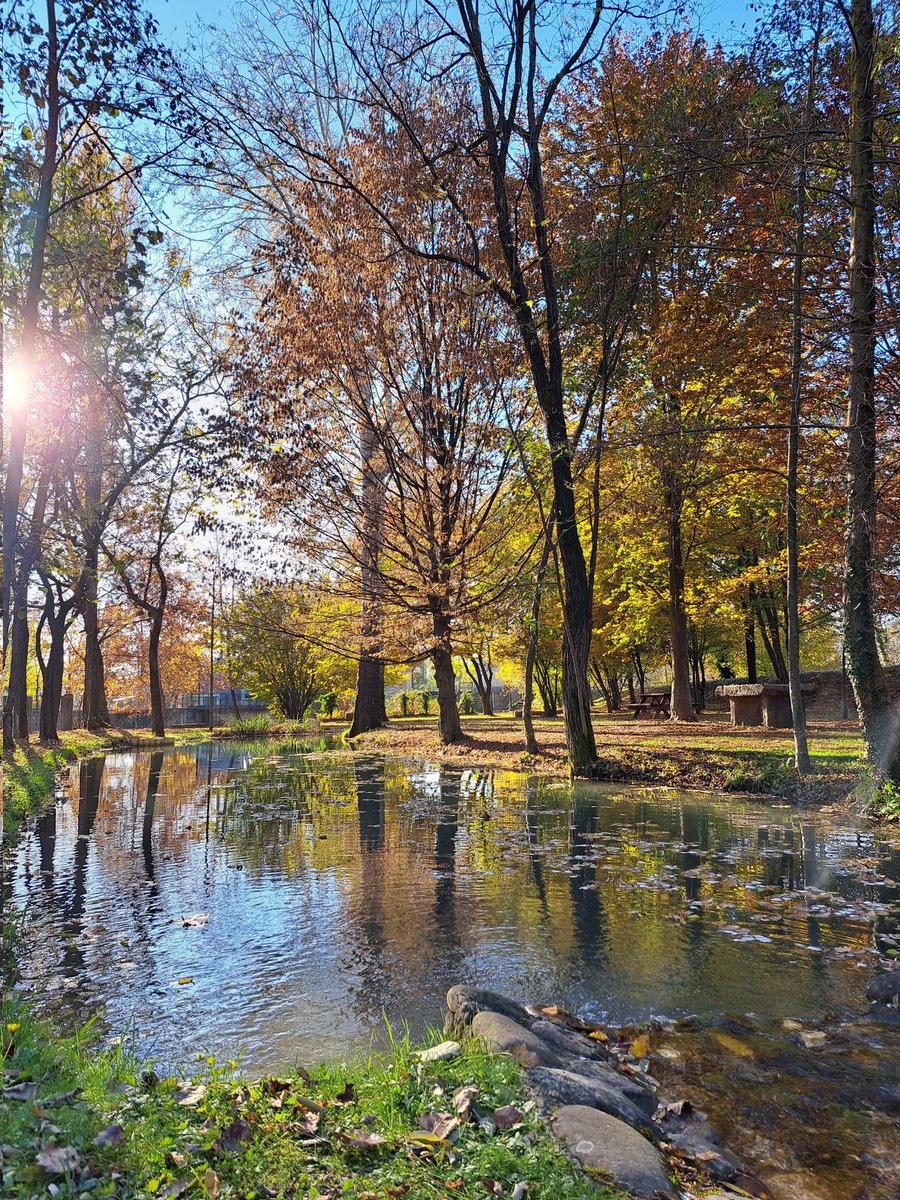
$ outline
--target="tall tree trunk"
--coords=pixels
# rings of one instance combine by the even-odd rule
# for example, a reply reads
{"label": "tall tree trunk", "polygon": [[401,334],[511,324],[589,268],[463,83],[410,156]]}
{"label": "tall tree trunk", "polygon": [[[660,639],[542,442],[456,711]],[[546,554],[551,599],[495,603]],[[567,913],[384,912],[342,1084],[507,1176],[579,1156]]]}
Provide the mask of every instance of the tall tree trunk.
{"label": "tall tree trunk", "polygon": [[803,351],[803,284],[807,196],[808,151],[813,113],[818,56],[823,14],[823,0],[820,0],[811,56],[803,118],[801,152],[797,183],[795,246],[792,285],[791,391],[786,492],[786,535],[787,549],[786,628],[788,681],[795,748],[795,766],[800,775],[808,774],[811,768],[808,747],[804,705],[801,687],[800,669],[799,574],[798,481]]}
{"label": "tall tree trunk", "polygon": [[432,620],[434,640],[434,648],[432,652],[432,660],[438,696],[439,716],[439,731],[442,744],[453,744],[463,741],[463,735],[456,694],[456,679],[452,661],[452,649],[450,637],[450,621],[445,612],[439,610],[433,613]]}
{"label": "tall tree trunk", "polygon": [[535,588],[532,600],[529,634],[526,651],[523,702],[523,725],[526,742],[526,751],[530,754],[538,754],[539,748],[534,730],[532,713],[533,697],[534,670],[538,644],[540,611],[543,588],[553,540],[553,524],[551,515],[545,530],[541,556],[535,581]]}
{"label": "tall tree trunk", "polygon": [[876,306],[875,269],[875,197],[874,152],[876,35],[871,0],[852,0],[848,19],[852,43],[850,59],[850,166],[851,232],[849,275],[849,317],[850,355],[847,420],[847,479],[848,491],[845,548],[845,641],[849,670],[872,777],[900,780],[900,744],[897,713],[893,710],[876,641],[873,575],[875,553],[877,442],[875,388]]}
{"label": "tall tree trunk", "polygon": [[669,472],[665,486],[667,509],[668,552],[667,556],[669,633],[672,675],[670,709],[671,719],[678,721],[693,721],[695,717],[691,695],[689,646],[684,597],[685,574],[683,558],[681,524],[682,501],[680,487],[675,472]]}
{"label": "tall tree trunk", "polygon": [[48,604],[45,610],[47,627],[50,633],[50,647],[43,674],[43,688],[41,700],[39,723],[39,737],[42,742],[56,743],[58,739],[58,718],[62,691],[65,651],[65,636],[73,601],[69,600],[55,606],[48,586]]}
{"label": "tall tree trunk", "polygon": [[104,667],[99,632],[98,590],[99,582],[99,549],[103,533],[101,507],[103,472],[103,419],[99,402],[96,398],[92,403],[85,445],[84,526],[85,551],[82,574],[83,594],[82,612],[85,641],[84,693],[83,702],[83,724],[88,731],[109,727],[109,716],[106,696]]}
{"label": "tall tree trunk", "polygon": [[787,683],[787,664],[781,640],[781,632],[778,617],[778,608],[775,596],[768,590],[764,593],[758,594],[757,615],[761,635],[773,672],[780,683]]}
{"label": "tall tree trunk", "polygon": [[385,665],[380,655],[383,615],[380,578],[378,565],[382,542],[382,510],[381,481],[375,466],[376,438],[370,424],[363,422],[360,431],[360,454],[362,473],[361,586],[361,638],[353,719],[348,736],[353,737],[367,731],[383,727],[387,722],[385,695]]}
{"label": "tall tree trunk", "polygon": [[164,615],[164,602],[153,610],[148,641],[148,662],[151,708],[151,729],[154,737],[165,737],[165,718],[164,697],[161,679],[159,660],[159,647]]}
{"label": "tall tree trunk", "polygon": [[748,587],[747,597],[744,603],[744,633],[746,664],[748,682],[753,683],[757,682],[757,661],[755,631],[756,627],[755,604],[755,586],[751,583]]}
{"label": "tall tree trunk", "polygon": [[7,688],[3,711],[3,750],[10,750],[17,740],[26,743],[29,737],[27,710],[27,678],[30,643],[28,620],[28,593],[31,576],[40,554],[40,544],[49,493],[51,474],[51,464],[48,458],[42,465],[29,524],[28,535],[21,548],[16,574],[9,592],[9,598],[12,605]]}
{"label": "tall tree trunk", "polygon": [[[19,511],[29,404],[32,384],[43,275],[58,144],[60,113],[59,86],[59,68],[55,0],[47,0],[47,122],[36,202],[34,208],[34,229],[18,359],[18,395],[6,398],[9,414],[10,434],[3,499],[2,530],[3,539],[2,562],[2,639],[4,658],[10,633],[9,625],[16,602],[12,595],[15,582]],[[24,577],[24,594],[26,598],[30,572]]]}

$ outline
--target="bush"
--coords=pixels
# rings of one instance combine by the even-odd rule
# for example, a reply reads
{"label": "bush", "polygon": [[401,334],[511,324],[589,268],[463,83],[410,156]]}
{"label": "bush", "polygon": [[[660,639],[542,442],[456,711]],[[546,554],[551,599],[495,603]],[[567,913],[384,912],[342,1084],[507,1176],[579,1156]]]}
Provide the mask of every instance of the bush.
{"label": "bush", "polygon": [[330,720],[337,705],[338,701],[338,696],[332,689],[320,695],[318,702],[318,711],[324,715]]}
{"label": "bush", "polygon": [[273,729],[273,720],[269,713],[260,712],[233,719],[229,722],[228,729],[237,737],[255,738],[268,735]]}
{"label": "bush", "polygon": [[399,700],[401,716],[406,718],[409,714],[409,709],[410,705],[409,698],[409,694],[405,691],[400,694]]}
{"label": "bush", "polygon": [[463,715],[471,715],[474,711],[474,701],[471,693],[465,692],[462,697],[461,700],[460,708]]}

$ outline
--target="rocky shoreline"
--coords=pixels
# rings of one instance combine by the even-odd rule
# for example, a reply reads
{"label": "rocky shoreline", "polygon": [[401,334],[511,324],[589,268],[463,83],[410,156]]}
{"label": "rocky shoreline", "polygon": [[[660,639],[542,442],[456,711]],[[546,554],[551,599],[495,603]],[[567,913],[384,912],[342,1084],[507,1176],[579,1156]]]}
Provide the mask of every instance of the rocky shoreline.
{"label": "rocky shoreline", "polygon": [[[621,1041],[614,1033],[554,1006],[522,1005],[494,992],[457,984],[447,994],[446,1034],[453,1037],[475,1034],[491,1052],[511,1056],[522,1066],[527,1086],[549,1126],[575,1163],[591,1178],[614,1183],[640,1200],[678,1200],[680,1185],[699,1189],[705,1200],[735,1200],[749,1195],[764,1200],[770,1196],[762,1181],[743,1168],[734,1155],[720,1145],[706,1115],[683,1102],[666,1097],[641,1060],[639,1040]],[[435,1048],[435,1055],[454,1053],[455,1042]]]}

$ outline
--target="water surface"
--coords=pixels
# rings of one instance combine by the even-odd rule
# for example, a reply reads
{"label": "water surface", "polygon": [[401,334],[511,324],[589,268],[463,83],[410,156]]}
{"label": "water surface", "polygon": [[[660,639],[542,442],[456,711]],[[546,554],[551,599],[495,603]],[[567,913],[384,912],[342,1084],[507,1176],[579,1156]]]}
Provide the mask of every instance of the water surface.
{"label": "water surface", "polygon": [[12,857],[11,899],[29,911],[27,978],[73,1023],[101,1009],[112,1034],[134,1034],[140,1050],[176,1067],[200,1051],[222,1057],[241,1051],[245,1068],[253,1071],[318,1060],[360,1046],[382,1031],[384,1017],[418,1032],[437,1021],[448,985],[470,980],[523,999],[545,998],[614,1022],[638,1021],[652,1015],[754,1013],[760,1018],[820,1020],[829,1013],[863,1012],[875,938],[898,897],[899,851],[842,815],[799,816],[789,808],[538,780],[507,772],[439,770],[424,763],[339,754],[263,753],[223,742],[94,758],[75,769],[53,808],[29,825]]}

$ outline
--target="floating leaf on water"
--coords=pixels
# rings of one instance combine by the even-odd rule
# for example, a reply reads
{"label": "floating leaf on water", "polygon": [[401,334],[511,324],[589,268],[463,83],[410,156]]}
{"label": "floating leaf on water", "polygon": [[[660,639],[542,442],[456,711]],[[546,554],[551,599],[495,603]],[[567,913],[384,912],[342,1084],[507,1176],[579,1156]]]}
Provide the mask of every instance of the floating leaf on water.
{"label": "floating leaf on water", "polygon": [[184,928],[195,928],[207,925],[209,921],[209,915],[206,913],[196,913],[189,916],[180,918],[180,922]]}
{"label": "floating leaf on water", "polygon": [[181,986],[193,983],[194,981],[193,977],[183,977],[176,980],[175,983],[180,986]]}

